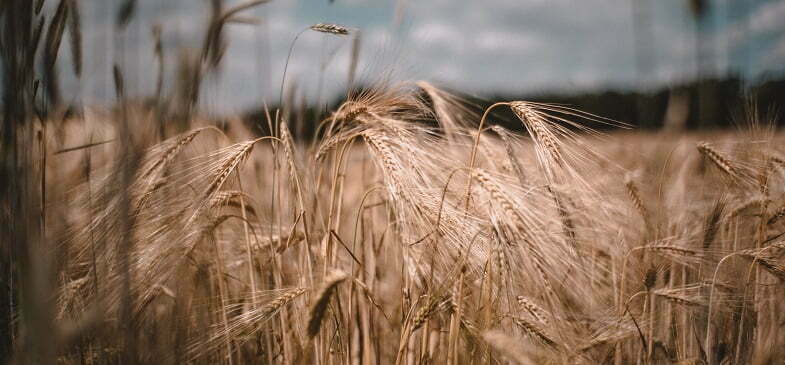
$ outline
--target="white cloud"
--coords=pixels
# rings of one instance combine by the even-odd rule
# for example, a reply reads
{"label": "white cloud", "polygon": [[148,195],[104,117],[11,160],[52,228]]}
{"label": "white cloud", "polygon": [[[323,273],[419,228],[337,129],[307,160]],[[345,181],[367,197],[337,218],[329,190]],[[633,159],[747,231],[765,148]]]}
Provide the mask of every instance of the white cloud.
{"label": "white cloud", "polygon": [[439,22],[430,22],[416,26],[411,32],[409,40],[414,43],[424,46],[437,46],[457,49],[464,42],[458,29],[456,24],[451,25]]}
{"label": "white cloud", "polygon": [[776,1],[761,5],[749,18],[749,27],[752,32],[758,34],[771,32],[777,30],[782,30],[785,19],[785,1]]}
{"label": "white cloud", "polygon": [[515,53],[521,54],[533,50],[538,47],[542,47],[541,40],[530,34],[523,32],[518,32],[512,33],[508,31],[500,30],[480,30],[476,35],[473,44],[479,50],[488,52]]}
{"label": "white cloud", "polygon": [[762,57],[761,63],[766,69],[783,70],[783,60],[785,60],[785,36],[781,36],[776,42]]}

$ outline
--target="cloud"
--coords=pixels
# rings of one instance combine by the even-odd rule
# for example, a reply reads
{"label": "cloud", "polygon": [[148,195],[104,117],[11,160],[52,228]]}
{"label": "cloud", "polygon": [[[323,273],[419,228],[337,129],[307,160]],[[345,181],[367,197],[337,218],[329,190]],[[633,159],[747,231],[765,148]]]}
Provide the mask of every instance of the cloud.
{"label": "cloud", "polygon": [[748,19],[750,30],[753,34],[758,34],[784,30],[783,29],[783,19],[785,19],[785,2],[781,1],[777,1],[773,2],[762,4]]}
{"label": "cloud", "polygon": [[783,60],[785,60],[785,36],[781,36],[776,42],[768,51],[762,58],[761,63],[766,69],[781,70],[783,69]]}

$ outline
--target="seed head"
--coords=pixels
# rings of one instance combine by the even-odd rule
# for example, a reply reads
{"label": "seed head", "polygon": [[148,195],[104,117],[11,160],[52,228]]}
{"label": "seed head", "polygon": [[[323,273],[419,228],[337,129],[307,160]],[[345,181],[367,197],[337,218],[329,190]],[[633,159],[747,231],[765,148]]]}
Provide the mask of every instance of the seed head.
{"label": "seed head", "polygon": [[332,34],[339,35],[347,35],[349,32],[348,28],[341,25],[336,24],[322,23],[318,23],[311,26],[310,27],[311,30],[319,32]]}

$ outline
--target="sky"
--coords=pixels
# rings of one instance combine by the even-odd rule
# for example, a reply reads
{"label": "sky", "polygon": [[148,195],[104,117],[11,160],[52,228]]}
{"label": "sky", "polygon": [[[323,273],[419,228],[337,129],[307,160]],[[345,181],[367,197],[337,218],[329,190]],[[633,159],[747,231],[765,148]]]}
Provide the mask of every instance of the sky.
{"label": "sky", "polygon": [[[257,20],[257,24],[232,24],[226,28],[228,47],[219,70],[205,81],[202,107],[215,112],[241,112],[265,103],[277,103],[284,66],[288,60],[286,88],[293,86],[310,101],[322,103],[345,92],[353,37],[360,35],[358,79],[370,83],[386,78],[397,80],[426,80],[443,87],[476,96],[507,94],[523,95],[550,92],[571,93],[611,89],[656,89],[694,78],[699,67],[703,75],[739,75],[751,83],[785,72],[785,11],[785,0],[712,0],[698,27],[685,0],[336,0],[275,0],[241,14]],[[135,18],[122,34],[115,31],[114,22],[120,1],[80,0],[84,42],[84,74],[78,80],[72,75],[66,41],[59,62],[66,97],[89,104],[108,103],[113,98],[112,63],[121,64],[129,94],[140,97],[154,94],[157,68],[153,52],[152,26],[160,24],[163,34],[166,65],[165,87],[173,89],[179,55],[197,50],[202,42],[209,13],[208,0],[138,0]],[[352,28],[352,35],[343,37],[305,30],[296,40],[290,59],[287,55],[296,35],[314,23],[337,23]],[[245,1],[226,0],[227,8]]]}

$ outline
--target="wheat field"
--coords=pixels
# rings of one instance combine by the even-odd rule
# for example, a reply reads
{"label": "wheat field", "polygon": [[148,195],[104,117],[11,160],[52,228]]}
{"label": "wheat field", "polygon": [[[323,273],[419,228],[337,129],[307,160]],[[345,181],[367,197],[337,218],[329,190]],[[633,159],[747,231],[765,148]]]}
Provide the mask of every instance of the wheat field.
{"label": "wheat field", "polygon": [[[293,138],[296,111],[273,109],[259,122],[268,133],[260,134],[239,118],[220,120],[202,115],[197,108],[199,80],[183,88],[174,110],[124,99],[121,68],[114,67],[118,102],[107,109],[85,107],[74,113],[55,104],[48,116],[35,115],[31,80],[18,81],[31,92],[20,123],[4,128],[3,237],[13,256],[7,270],[14,286],[3,290],[8,306],[9,363],[113,364],[118,363],[279,364],[772,364],[785,362],[785,218],[785,149],[772,121],[750,112],[736,130],[717,132],[639,132],[625,124],[565,106],[523,101],[499,101],[483,111],[459,95],[426,82],[381,82],[349,94],[347,100],[318,121],[314,139]],[[201,78],[221,60],[214,50],[222,24],[234,14],[264,1],[253,1],[215,16],[196,72]],[[352,31],[333,24],[316,24],[309,30],[341,36]],[[504,110],[515,114],[515,129],[502,128],[495,112]],[[62,38],[67,16],[55,14],[53,30]]]}
{"label": "wheat field", "polygon": [[[294,142],[285,119],[280,121],[271,136],[255,137],[237,120],[218,128],[207,123],[156,143],[151,115],[138,109],[125,115],[137,128],[124,137],[97,121],[114,116],[97,114],[67,121],[64,145],[91,135],[116,142],[58,154],[47,159],[48,223],[65,217],[61,227],[45,227],[58,256],[53,313],[55,323],[79,324],[56,356],[65,363],[112,363],[132,347],[136,362],[269,363],[666,363],[773,363],[782,359],[782,299],[784,274],[782,233],[784,160],[778,148],[781,138],[758,121],[740,132],[709,135],[642,134],[629,131],[592,132],[581,121],[622,125],[565,107],[521,102],[501,103],[495,107],[513,109],[528,137],[495,125],[477,130],[479,115],[469,113],[458,97],[425,82],[381,87],[352,98],[321,123],[325,135],[309,144]],[[136,155],[117,155],[119,139],[146,145]]]}

